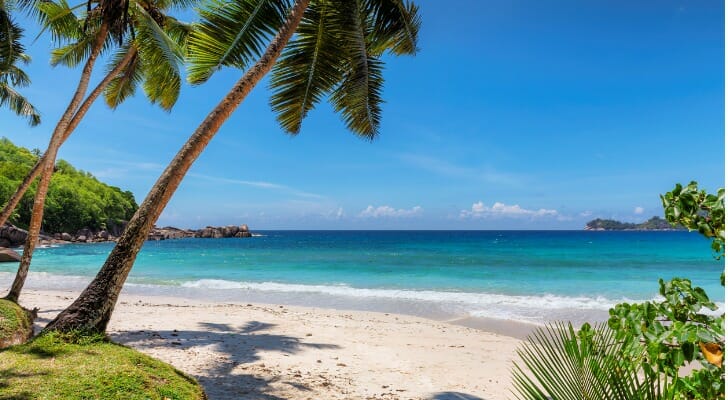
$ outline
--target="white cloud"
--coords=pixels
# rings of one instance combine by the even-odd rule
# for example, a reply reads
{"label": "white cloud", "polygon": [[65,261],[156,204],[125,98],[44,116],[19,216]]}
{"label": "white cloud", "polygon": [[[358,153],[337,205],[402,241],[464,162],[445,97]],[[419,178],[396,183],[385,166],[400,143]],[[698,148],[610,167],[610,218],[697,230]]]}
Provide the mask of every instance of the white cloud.
{"label": "white cloud", "polygon": [[551,209],[544,209],[532,210],[523,208],[519,205],[507,205],[500,202],[496,202],[490,207],[486,206],[481,200],[472,205],[470,210],[462,210],[460,214],[460,218],[476,218],[499,217],[524,218],[551,217],[559,217],[559,213],[555,210]]}
{"label": "white cloud", "polygon": [[588,210],[586,211],[582,211],[584,212],[579,213],[579,216],[584,217],[588,217],[594,214],[593,213],[593,212]]}
{"label": "white cloud", "polygon": [[644,213],[644,208],[640,206],[636,206],[634,210],[634,214],[640,215]]}
{"label": "white cloud", "polygon": [[370,205],[358,215],[363,218],[398,217],[412,217],[417,216],[422,214],[423,208],[419,206],[415,206],[410,209],[396,209],[387,205],[376,207]]}
{"label": "white cloud", "polygon": [[112,160],[92,160],[92,161],[111,166],[103,169],[94,169],[90,171],[96,178],[106,179],[123,178],[128,176],[131,174],[139,175],[141,173],[151,172],[160,173],[164,170],[165,166],[161,164],[148,162],[127,162]]}
{"label": "white cloud", "polygon": [[323,218],[331,220],[340,220],[344,218],[345,217],[345,213],[343,207],[339,207],[336,209],[332,209],[320,214]]}
{"label": "white cloud", "polygon": [[313,193],[303,191],[287,186],[275,183],[260,181],[253,181],[234,179],[206,175],[194,173],[190,173],[188,176],[214,182],[228,183],[266,189],[277,190],[291,194],[295,196],[309,198],[324,199],[325,196]]}

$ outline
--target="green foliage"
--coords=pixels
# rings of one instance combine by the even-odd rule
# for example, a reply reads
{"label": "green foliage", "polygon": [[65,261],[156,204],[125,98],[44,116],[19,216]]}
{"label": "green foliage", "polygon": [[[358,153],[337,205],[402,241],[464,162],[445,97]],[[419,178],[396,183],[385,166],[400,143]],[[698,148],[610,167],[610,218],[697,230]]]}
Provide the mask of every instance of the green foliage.
{"label": "green foliage", "polygon": [[26,344],[12,347],[0,352],[0,399],[85,399],[162,400],[166,399],[183,400],[201,400],[206,398],[203,390],[195,380],[163,362],[150,357],[130,348],[113,343],[100,336],[65,335],[52,332],[35,338]]}
{"label": "green foliage", "polygon": [[272,72],[271,87],[275,90],[270,103],[281,125],[288,133],[297,134],[306,115],[319,102],[328,96],[335,111],[341,115],[348,128],[354,133],[370,139],[377,135],[381,117],[382,91],[384,83],[382,54],[387,50],[396,55],[414,54],[417,49],[416,45],[420,23],[417,6],[410,2],[399,1],[320,0],[311,2],[293,40],[289,43]]}
{"label": "green foliage", "polygon": [[[525,373],[517,364],[514,373],[517,391],[521,399],[546,399],[544,392],[556,399],[697,399],[708,400],[723,399],[725,391],[725,314],[718,316],[706,311],[716,311],[717,307],[702,288],[694,287],[689,279],[675,278],[669,281],[659,280],[659,290],[662,300],[634,304],[622,303],[609,310],[608,331],[584,324],[577,338],[570,326],[568,330],[561,325],[537,331],[535,342],[532,338],[519,353],[530,373]],[[692,182],[685,188],[678,184],[674,190],[661,196],[667,221],[674,226],[679,224],[713,239],[712,248],[720,259],[725,253],[724,225],[724,189],[719,189],[717,195],[708,194],[703,190],[698,190],[697,183]],[[609,383],[609,377],[620,373],[637,373],[641,377],[635,382],[647,383],[646,391],[638,393],[608,393],[601,389],[604,382]],[[620,350],[612,353],[612,346]],[[584,352],[583,347],[593,350]],[[720,279],[724,285],[724,274]]]}
{"label": "green foliage", "polygon": [[[114,77],[104,92],[105,100],[110,107],[115,108],[136,92],[137,87],[141,85],[149,100],[160,105],[164,110],[170,110],[178,99],[181,84],[180,67],[186,52],[186,43],[191,27],[165,14],[166,9],[193,2],[186,0],[155,0],[151,1],[129,1],[129,23],[133,28],[135,34],[130,37],[122,37],[122,41],[111,58],[107,69],[110,73],[131,51],[135,52],[127,66],[118,75]],[[61,64],[73,67],[85,61],[90,54],[102,21],[96,9],[90,13],[77,15],[78,6],[72,7],[64,0],[38,2],[38,13],[42,24],[60,46],[52,51],[51,63],[55,66]],[[114,35],[110,34],[105,41],[103,51],[107,51],[115,46]]]}
{"label": "green foliage", "polygon": [[24,52],[24,48],[20,41],[23,35],[23,29],[14,21],[10,12],[11,1],[0,1],[0,107],[7,106],[14,114],[27,118],[30,125],[34,126],[40,124],[40,114],[31,103],[16,90],[17,87],[25,87],[30,84],[30,80],[23,70],[19,68],[19,64],[26,64],[31,60]]}
{"label": "green foliage", "polygon": [[[628,344],[624,353],[625,358],[636,364],[641,363],[646,374],[656,379],[662,376],[670,378],[671,384],[667,389],[679,399],[720,399],[725,389],[723,351],[724,347],[724,315],[717,317],[706,314],[703,310],[717,310],[716,305],[710,301],[704,290],[698,287],[692,287],[690,280],[675,278],[668,282],[660,280],[660,294],[665,300],[647,302],[639,304],[620,303],[610,310],[609,326],[619,340]],[[709,344],[715,345],[721,354],[719,362],[709,359],[713,353],[703,351],[701,346]],[[689,374],[679,374],[680,369],[695,361],[700,362],[701,368],[696,368]]]}
{"label": "green foliage", "polygon": [[628,400],[647,399],[654,400],[672,398],[663,390],[666,383],[659,380],[652,374],[643,374],[639,363],[625,362],[623,355],[628,343],[620,340],[613,331],[602,324],[593,328],[586,323],[577,333],[571,324],[556,323],[534,331],[517,353],[523,361],[525,370],[518,364],[514,364],[514,384],[518,398],[533,400],[560,399],[585,400]]}
{"label": "green foliage", "polygon": [[[103,229],[120,225],[122,221],[129,220],[138,207],[132,194],[102,183],[90,174],[76,169],[64,160],[59,160],[56,165],[56,170],[51,181],[45,205],[43,228],[46,232],[75,232],[82,228]],[[14,145],[7,138],[1,138],[0,143],[0,203],[6,202],[35,163],[39,157],[28,150]],[[20,226],[26,226],[30,220],[35,189],[34,184],[24,196],[14,214],[10,221]]]}
{"label": "green foliage", "polygon": [[[271,85],[273,92],[271,105],[283,129],[292,134],[297,134],[306,115],[317,103],[327,98],[352,132],[369,139],[377,136],[381,113],[384,62],[380,59],[385,52],[400,55],[415,53],[420,21],[417,7],[411,1],[395,0],[311,0],[293,38],[289,42],[272,70]],[[284,22],[290,6],[291,0],[209,0],[200,11],[201,21],[191,35],[189,42],[189,57],[188,80],[193,83],[203,83],[217,70],[224,66],[246,69],[263,53],[266,41],[273,37]]]}
{"label": "green foliage", "polygon": [[210,0],[203,5],[199,11],[201,22],[197,24],[190,38],[190,54],[191,63],[188,68],[188,80],[193,83],[202,83],[209,79],[211,75],[223,66],[233,66],[240,69],[245,69],[260,56],[265,48],[266,39],[272,37],[283,24],[291,1],[285,0],[238,0],[234,1]]}
{"label": "green foliage", "polygon": [[720,188],[716,195],[707,194],[705,190],[699,190],[696,182],[692,181],[685,188],[680,184],[676,185],[675,189],[660,196],[664,207],[666,220],[673,225],[679,224],[691,230],[696,230],[705,236],[713,239],[712,247],[718,258],[724,257],[725,251],[725,223],[724,188]]}

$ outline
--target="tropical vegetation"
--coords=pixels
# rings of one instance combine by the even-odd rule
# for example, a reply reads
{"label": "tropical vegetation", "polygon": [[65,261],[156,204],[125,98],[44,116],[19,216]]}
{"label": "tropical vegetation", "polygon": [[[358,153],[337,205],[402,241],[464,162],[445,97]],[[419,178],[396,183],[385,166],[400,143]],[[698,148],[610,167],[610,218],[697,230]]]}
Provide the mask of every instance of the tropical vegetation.
{"label": "tropical vegetation", "polygon": [[328,96],[350,130],[360,136],[371,139],[377,135],[381,116],[382,55],[386,52],[396,55],[415,54],[419,23],[418,8],[412,3],[400,0],[299,0],[293,1],[236,0],[229,2],[212,1],[203,5],[200,11],[202,19],[190,35],[188,78],[195,83],[203,82],[222,66],[232,66],[247,70],[197,128],[164,171],[140,206],[96,277],[74,302],[46,326],[45,330],[104,332],[121,290],[148,233],[193,163],[230,115],[269,71],[274,70],[271,82],[274,93],[271,102],[283,127],[291,133],[296,133],[302,120],[318,101]]}
{"label": "tropical vegetation", "polygon": [[[717,307],[702,288],[694,287],[689,279],[674,278],[669,281],[659,280],[659,292],[661,299],[637,304],[623,303],[610,308],[607,326],[592,327],[586,323],[576,334],[570,325],[557,324],[536,331],[519,352],[523,366],[516,364],[513,372],[516,392],[520,399],[700,399],[711,400],[725,398],[725,314],[715,315]],[[661,196],[667,220],[673,225],[680,224],[711,239],[716,258],[723,258],[725,254],[725,224],[724,189],[719,189],[716,195],[698,189],[696,181],[684,187],[679,184],[671,191]],[[720,281],[724,286],[724,274]]]}
{"label": "tropical vegetation", "polygon": [[[89,173],[75,169],[71,164],[63,160],[58,160],[47,197],[43,223],[44,231],[48,233],[67,232],[74,233],[83,228],[89,228],[95,230],[121,228],[124,222],[129,220],[138,207],[132,193],[103,183]],[[14,144],[6,138],[0,138],[0,203],[10,196],[30,169],[36,164],[39,158],[38,151],[32,151]],[[33,185],[22,199],[10,222],[22,228],[27,227],[31,216],[35,188]]]}
{"label": "tropical vegetation", "polygon": [[0,0],[0,107],[6,107],[17,115],[26,118],[31,126],[38,125],[41,120],[39,111],[20,93],[16,89],[20,87],[27,87],[30,83],[30,79],[20,66],[29,62],[30,58],[24,51],[24,47],[21,41],[23,37],[23,30],[15,21],[11,12],[19,5],[11,0]]}
{"label": "tropical vegetation", "polygon": [[[158,102],[165,109],[171,108],[178,97],[180,84],[179,65],[182,61],[189,28],[175,19],[165,14],[165,8],[189,5],[187,0],[172,1],[88,2],[86,14],[77,16],[64,0],[58,2],[46,1],[36,3],[37,12],[45,28],[49,29],[57,41],[70,43],[53,51],[52,63],[73,66],[85,61],[76,91],[54,130],[46,151],[9,200],[0,216],[0,224],[5,222],[36,175],[40,175],[35,194],[32,213],[28,227],[28,235],[16,277],[6,298],[16,301],[25,282],[42,224],[46,198],[59,148],[72,132],[101,92],[106,91],[106,102],[114,108],[132,94],[142,81],[146,93],[152,102]],[[87,97],[86,93],[97,58],[115,42],[121,47],[112,59],[108,73]]]}

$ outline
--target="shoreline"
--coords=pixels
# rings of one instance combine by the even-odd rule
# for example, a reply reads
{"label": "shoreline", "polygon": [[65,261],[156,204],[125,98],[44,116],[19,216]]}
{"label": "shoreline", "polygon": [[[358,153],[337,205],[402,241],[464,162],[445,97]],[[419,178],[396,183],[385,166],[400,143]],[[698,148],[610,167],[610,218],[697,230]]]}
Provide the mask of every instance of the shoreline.
{"label": "shoreline", "polygon": [[[256,303],[218,303],[164,296],[128,294],[123,292],[109,326],[110,337],[115,341],[132,347],[169,363],[198,379],[212,399],[393,399],[507,399],[510,393],[510,370],[520,339],[465,326],[462,321],[440,321],[400,314]],[[21,305],[39,308],[36,331],[78,296],[78,290],[28,290],[21,295]],[[518,335],[518,327],[514,324],[512,334]],[[506,324],[495,329],[499,330],[510,325]]]}
{"label": "shoreline", "polygon": [[[343,285],[319,285],[266,282],[239,282],[203,278],[178,284],[136,282],[132,279],[125,284],[123,293],[142,296],[169,297],[201,302],[278,304],[348,311],[365,311],[409,315],[437,321],[448,321],[452,323],[516,337],[522,339],[533,328],[555,320],[569,320],[577,324],[605,320],[608,316],[606,304],[610,306],[619,301],[602,298],[565,297],[547,294],[540,294],[529,296],[471,292],[404,289],[359,288]],[[25,288],[43,291],[82,291],[94,276],[67,275],[30,271]],[[0,286],[11,283],[15,272],[0,272]]]}

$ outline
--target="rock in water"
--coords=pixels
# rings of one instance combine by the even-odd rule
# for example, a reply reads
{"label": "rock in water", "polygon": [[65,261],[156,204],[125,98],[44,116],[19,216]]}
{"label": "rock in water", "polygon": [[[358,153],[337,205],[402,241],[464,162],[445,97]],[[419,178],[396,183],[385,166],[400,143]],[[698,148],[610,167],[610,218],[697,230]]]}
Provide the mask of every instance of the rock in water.
{"label": "rock in water", "polygon": [[0,262],[19,262],[21,258],[21,257],[18,253],[10,249],[4,248],[0,248]]}

